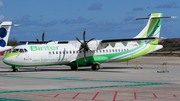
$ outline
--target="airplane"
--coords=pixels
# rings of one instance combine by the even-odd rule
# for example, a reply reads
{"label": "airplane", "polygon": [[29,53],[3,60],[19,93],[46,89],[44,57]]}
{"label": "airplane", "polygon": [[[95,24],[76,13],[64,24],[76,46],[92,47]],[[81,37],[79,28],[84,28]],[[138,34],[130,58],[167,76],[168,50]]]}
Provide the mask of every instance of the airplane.
{"label": "airplane", "polygon": [[83,35],[83,40],[79,40],[76,36],[77,41],[50,41],[46,43],[44,41],[40,42],[38,40],[37,44],[28,45],[27,42],[26,45],[20,45],[15,47],[12,52],[7,55],[3,58],[3,62],[8,65],[12,66],[13,72],[17,72],[20,67],[44,66],[61,65],[65,65],[70,66],[72,70],[77,70],[79,66],[80,67],[87,66],[91,66],[92,70],[99,70],[102,63],[117,62],[129,61],[130,60],[155,51],[163,48],[163,46],[162,45],[158,45],[158,40],[164,38],[160,38],[160,32],[162,19],[169,18],[177,18],[173,16],[169,17],[163,17],[163,13],[151,13],[148,18],[140,18],[135,20],[143,20],[148,19],[147,25],[144,28],[136,37],[129,39],[123,39],[101,40],[96,40],[93,38],[89,40],[85,40],[85,35],[86,29],[84,30]]}
{"label": "airplane", "polygon": [[5,21],[1,23],[0,26],[0,52],[10,49],[14,48],[11,46],[6,46],[7,44],[10,32],[11,26],[19,26],[16,24],[12,25],[12,22],[10,21]]}

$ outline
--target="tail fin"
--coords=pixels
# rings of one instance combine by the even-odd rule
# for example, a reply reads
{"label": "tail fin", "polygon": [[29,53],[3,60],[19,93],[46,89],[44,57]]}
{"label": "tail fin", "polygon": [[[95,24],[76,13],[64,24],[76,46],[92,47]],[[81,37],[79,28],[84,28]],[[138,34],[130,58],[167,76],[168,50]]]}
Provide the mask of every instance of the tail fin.
{"label": "tail fin", "polygon": [[16,25],[12,25],[12,22],[10,21],[4,21],[6,22],[2,22],[0,25],[0,45],[1,47],[5,47],[7,44],[8,40],[11,27],[12,26],[18,26]]}
{"label": "tail fin", "polygon": [[161,18],[163,14],[161,13],[155,13],[151,14],[149,18],[143,18],[137,19],[135,20],[140,20],[149,19],[147,24],[144,28],[135,38],[146,38],[155,37],[159,38],[161,26],[162,19],[159,18]]}
{"label": "tail fin", "polygon": [[[147,38],[154,37],[159,38],[160,34],[161,25],[162,19],[169,18],[177,18],[172,16],[173,17],[161,17],[164,15],[161,13],[152,13],[149,18],[140,18],[135,20],[144,20],[149,19],[147,24],[141,32],[135,37],[133,38]],[[158,39],[152,42],[150,43],[154,44],[158,44]]]}

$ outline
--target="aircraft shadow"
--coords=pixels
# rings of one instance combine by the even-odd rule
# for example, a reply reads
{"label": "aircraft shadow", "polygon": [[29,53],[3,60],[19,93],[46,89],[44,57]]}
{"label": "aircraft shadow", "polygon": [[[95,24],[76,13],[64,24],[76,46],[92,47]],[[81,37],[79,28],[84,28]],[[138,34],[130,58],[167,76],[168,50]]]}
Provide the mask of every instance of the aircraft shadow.
{"label": "aircraft shadow", "polygon": [[[78,71],[89,71],[93,72],[91,71],[96,72],[119,72],[117,73],[122,72],[127,72],[125,71],[118,71],[121,69],[135,69],[135,67],[102,67],[98,70],[95,70],[95,71],[91,69],[91,67],[87,68],[79,68]],[[51,68],[40,68],[36,71],[35,70],[34,68],[21,68],[21,70],[20,68],[18,72],[35,72],[48,71],[75,71],[77,70],[72,70],[69,68],[66,69],[62,68],[64,69],[58,68],[53,68],[55,69]],[[9,71],[0,71],[1,73],[10,72],[13,70],[11,69],[7,70]],[[119,70],[114,70],[114,69],[118,69]]]}
{"label": "aircraft shadow", "polygon": [[103,67],[100,69],[135,69],[137,67]]}

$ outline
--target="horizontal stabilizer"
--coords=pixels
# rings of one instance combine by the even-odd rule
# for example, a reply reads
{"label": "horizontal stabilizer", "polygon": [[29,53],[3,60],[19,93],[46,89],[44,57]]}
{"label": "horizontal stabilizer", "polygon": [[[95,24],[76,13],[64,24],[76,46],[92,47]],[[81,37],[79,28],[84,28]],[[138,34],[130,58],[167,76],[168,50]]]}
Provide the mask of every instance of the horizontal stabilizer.
{"label": "horizontal stabilizer", "polygon": [[[174,18],[178,18],[176,16],[172,16],[170,17],[154,17],[151,19],[161,19]],[[138,18],[135,20],[148,20],[150,18]]]}

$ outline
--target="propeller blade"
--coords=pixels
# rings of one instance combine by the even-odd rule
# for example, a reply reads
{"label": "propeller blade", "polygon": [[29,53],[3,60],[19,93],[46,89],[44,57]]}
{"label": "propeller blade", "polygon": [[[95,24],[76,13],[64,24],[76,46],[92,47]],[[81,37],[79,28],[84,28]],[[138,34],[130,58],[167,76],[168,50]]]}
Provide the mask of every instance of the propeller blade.
{"label": "propeller blade", "polygon": [[83,40],[85,44],[85,34],[86,30],[85,28],[83,35]]}
{"label": "propeller blade", "polygon": [[82,43],[78,38],[78,37],[75,38],[78,40],[82,45]]}
{"label": "propeller blade", "polygon": [[39,41],[37,37],[36,38],[36,39],[39,44]]}
{"label": "propeller blade", "polygon": [[90,47],[87,47],[89,51],[90,50],[92,53],[94,51],[92,51],[88,48]]}
{"label": "propeller blade", "polygon": [[83,50],[83,47],[82,46],[79,50],[80,52],[82,48]]}
{"label": "propeller blade", "polygon": [[42,41],[44,44],[44,36],[45,32],[44,30],[42,37]]}
{"label": "propeller blade", "polygon": [[85,43],[87,43],[95,39],[96,38],[94,38],[90,39],[90,40]]}

